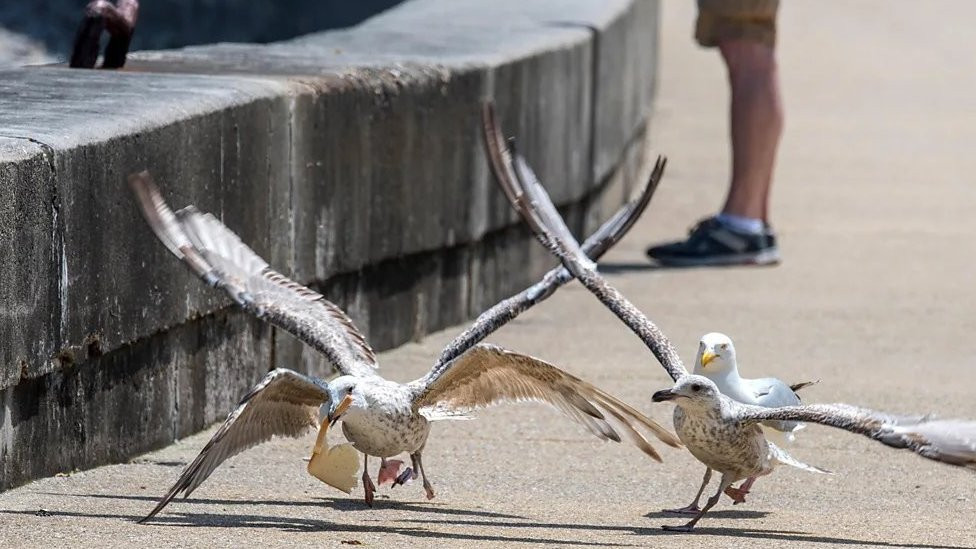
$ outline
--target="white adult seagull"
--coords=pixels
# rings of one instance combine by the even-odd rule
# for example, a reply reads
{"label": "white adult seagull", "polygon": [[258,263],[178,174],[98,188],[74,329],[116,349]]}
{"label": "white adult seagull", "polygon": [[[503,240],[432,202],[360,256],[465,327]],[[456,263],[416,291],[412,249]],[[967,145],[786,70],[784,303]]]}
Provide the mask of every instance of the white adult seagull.
{"label": "white adult seagull", "polygon": [[[327,426],[341,420],[344,436],[367,458],[372,455],[385,461],[380,476],[394,476],[397,485],[421,474],[428,499],[434,497],[421,457],[433,421],[463,417],[468,411],[507,401],[539,401],[559,409],[601,439],[619,441],[624,437],[658,462],[661,458],[640,430],[648,431],[670,446],[681,446],[675,436],[631,407],[594,386],[539,359],[493,346],[475,343],[532,304],[548,296],[571,276],[560,268],[549,273],[542,282],[486,312],[469,329],[452,343],[427,375],[406,384],[389,381],[376,374],[376,355],[346,313],[320,295],[275,271],[217,219],[190,206],[174,213],[166,204],[147,172],[130,176],[130,183],[147,221],[162,243],[208,284],[224,290],[242,309],[288,332],[325,355],[341,375],[329,382],[281,368],[269,372],[246,396],[144,521],[153,517],[181,492],[188,497],[224,460],[275,435],[296,437],[319,425],[321,416]],[[592,239],[590,251],[598,255],[625,233],[650,198],[642,196],[611,218]],[[387,470],[385,459],[403,453],[409,453],[413,466],[397,476]],[[375,488],[365,467],[362,477],[367,505],[372,503]],[[645,193],[652,192],[657,182],[649,180]]]}
{"label": "white adult seagull", "polygon": [[[796,391],[816,382],[807,382],[791,385],[777,378],[770,377],[751,379],[741,377],[739,373],[735,348],[731,338],[723,333],[711,332],[701,337],[693,373],[706,377],[713,381],[723,394],[741,403],[767,407],[773,407],[799,405],[801,401]],[[769,422],[765,425],[784,434],[787,440],[793,440],[795,432],[803,428],[804,423],[793,421]]]}

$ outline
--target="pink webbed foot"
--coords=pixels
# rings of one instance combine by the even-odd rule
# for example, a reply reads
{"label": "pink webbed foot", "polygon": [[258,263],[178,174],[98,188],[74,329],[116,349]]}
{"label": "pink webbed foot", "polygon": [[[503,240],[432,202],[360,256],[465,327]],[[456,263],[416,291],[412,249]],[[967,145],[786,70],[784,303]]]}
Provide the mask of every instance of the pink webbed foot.
{"label": "pink webbed foot", "polygon": [[400,469],[403,465],[403,461],[393,459],[389,460],[383,459],[381,462],[381,466],[378,472],[378,476],[377,481],[379,485],[389,482],[395,482],[399,475]]}
{"label": "pink webbed foot", "polygon": [[750,477],[737,488],[730,487],[725,490],[725,493],[733,500],[733,504],[736,505],[740,503],[744,503],[746,501],[745,496],[750,493],[750,489],[757,479],[757,477]]}
{"label": "pink webbed foot", "polygon": [[702,510],[695,504],[690,504],[687,506],[682,508],[672,509],[663,509],[662,511],[665,513],[681,515],[696,515]]}
{"label": "pink webbed foot", "polygon": [[729,486],[731,487],[726,488],[725,493],[727,495],[733,500],[734,505],[747,502],[745,496],[750,493],[748,489],[738,488],[733,487]]}

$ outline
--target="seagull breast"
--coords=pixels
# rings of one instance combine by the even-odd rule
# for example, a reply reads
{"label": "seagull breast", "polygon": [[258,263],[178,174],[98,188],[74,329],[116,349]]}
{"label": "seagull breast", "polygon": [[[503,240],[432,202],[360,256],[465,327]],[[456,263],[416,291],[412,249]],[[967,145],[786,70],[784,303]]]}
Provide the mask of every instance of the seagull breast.
{"label": "seagull breast", "polygon": [[720,473],[730,475],[736,480],[768,474],[772,469],[768,444],[760,429],[755,425],[745,424],[735,421],[731,421],[719,411],[688,409],[677,406],[674,412],[674,424],[676,432],[689,451],[701,462]]}
{"label": "seagull breast", "polygon": [[412,453],[422,448],[431,429],[428,420],[413,410],[412,393],[406,386],[376,377],[362,380],[356,388],[365,398],[367,404],[364,408],[353,411],[344,415],[342,421],[343,433],[356,449],[372,456],[384,458],[394,456],[405,452]]}

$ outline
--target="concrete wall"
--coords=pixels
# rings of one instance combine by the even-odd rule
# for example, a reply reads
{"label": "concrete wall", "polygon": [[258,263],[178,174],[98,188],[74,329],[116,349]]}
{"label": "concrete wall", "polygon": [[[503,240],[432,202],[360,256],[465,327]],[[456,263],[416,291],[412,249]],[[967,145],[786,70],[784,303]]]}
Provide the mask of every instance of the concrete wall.
{"label": "concrete wall", "polygon": [[[124,185],[127,173],[149,168],[174,207],[192,203],[214,213],[279,270],[315,287],[345,309],[379,350],[462,321],[534,280],[554,262],[519,224],[489,175],[480,140],[480,100],[494,97],[505,129],[520,137],[520,146],[577,228],[592,227],[623,201],[641,164],[655,68],[657,4],[646,0],[563,0],[558,12],[521,0],[411,0],[350,30],[325,32],[271,45],[228,44],[136,54],[124,72],[76,71],[53,67],[0,71],[0,456],[0,489],[43,475],[118,460],[163,445],[222,418],[249,386],[271,367],[286,366],[326,375],[329,365],[283,333],[241,314],[220,294],[201,285],[150,235]],[[396,379],[395,364],[384,370]]]}

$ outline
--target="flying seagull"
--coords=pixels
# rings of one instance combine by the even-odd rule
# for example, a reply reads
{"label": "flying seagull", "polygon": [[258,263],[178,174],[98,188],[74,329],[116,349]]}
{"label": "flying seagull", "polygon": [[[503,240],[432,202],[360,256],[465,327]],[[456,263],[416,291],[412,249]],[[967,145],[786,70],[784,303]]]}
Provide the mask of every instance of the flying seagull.
{"label": "flying seagull", "polygon": [[[739,376],[735,348],[730,337],[721,333],[713,332],[704,335],[700,340],[693,373],[707,377],[715,383],[721,393],[740,403],[768,407],[793,406],[801,404],[797,391],[817,382],[806,382],[790,385],[776,378],[745,379]],[[804,427],[804,423],[793,421],[769,421],[762,424],[767,436],[775,442],[794,440],[794,433]],[[751,477],[738,488],[730,487],[725,491],[736,504],[745,502],[745,499],[756,479]],[[700,511],[698,504],[701,492],[693,503],[683,508],[666,510],[678,514],[696,514]],[[799,465],[804,469],[814,471],[823,471],[821,469],[803,464],[797,460],[792,460],[794,465]]]}
{"label": "flying seagull", "polygon": [[[681,446],[675,436],[634,409],[592,385],[541,360],[478,341],[536,300],[543,299],[569,277],[548,276],[523,299],[514,296],[508,306],[487,311],[475,323],[476,330],[463,333],[445,352],[446,359],[439,360],[427,375],[403,385],[378,376],[376,355],[348,316],[321,295],[277,273],[214,216],[190,206],[173,213],[146,172],[130,176],[130,185],[148,223],[161,242],[207,284],[225,291],[243,310],[282,329],[324,354],[341,375],[328,382],[282,368],[272,370],[249,392],[144,521],[153,517],[180,493],[187,497],[227,458],[278,435],[297,437],[322,424],[323,428],[341,420],[344,435],[360,453],[382,459],[380,478],[395,478],[394,486],[421,475],[427,498],[435,497],[421,459],[432,421],[462,418],[471,410],[508,401],[538,401],[559,409],[599,438],[618,442],[625,438],[657,461],[661,458],[640,430],[649,431],[668,445]],[[645,205],[638,201],[629,204],[623,217],[615,216],[595,236],[590,252],[602,253],[632,225],[631,215],[638,215]],[[398,475],[399,463],[386,463],[386,459],[408,452],[413,465]],[[367,505],[372,504],[375,488],[365,467],[362,477]]]}
{"label": "flying seagull", "polygon": [[[588,290],[595,295],[644,342],[676,383],[673,389],[654,393],[654,401],[676,400],[675,427],[679,437],[697,459],[708,467],[700,493],[708,483],[713,469],[722,473],[720,487],[701,510],[685,525],[663,527],[668,530],[689,532],[707,511],[717,503],[722,493],[736,481],[769,474],[778,463],[809,468],[767,441],[759,424],[770,421],[796,421],[822,424],[867,436],[894,448],[909,449],[923,457],[951,465],[976,470],[976,422],[964,420],[939,420],[929,416],[901,417],[844,404],[793,406],[766,408],[738,403],[721,393],[713,382],[706,377],[689,374],[672,344],[659,328],[598,273],[592,261],[578,252],[572,237],[541,184],[518,171],[508,174],[495,169],[496,177],[515,208],[539,239]],[[499,140],[486,141],[492,160],[512,155]],[[497,126],[490,105],[486,105],[482,115],[486,133],[497,133]]]}

